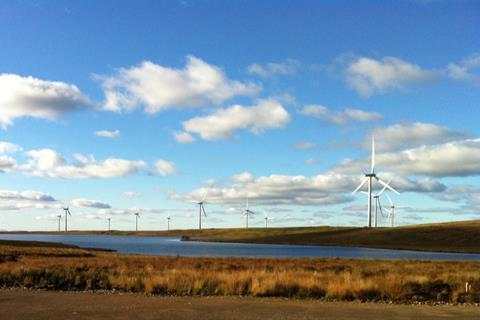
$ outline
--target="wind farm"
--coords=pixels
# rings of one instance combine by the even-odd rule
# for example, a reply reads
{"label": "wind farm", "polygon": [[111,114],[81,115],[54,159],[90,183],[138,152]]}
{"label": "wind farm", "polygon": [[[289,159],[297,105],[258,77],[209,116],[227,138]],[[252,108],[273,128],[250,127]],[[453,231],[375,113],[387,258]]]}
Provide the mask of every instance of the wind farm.
{"label": "wind farm", "polygon": [[450,1],[271,1],[158,1],[138,0],[70,1],[24,0],[0,2],[0,311],[0,320],[17,319],[230,319],[478,319],[480,301],[480,138],[479,113],[480,89],[479,2],[474,0]]}

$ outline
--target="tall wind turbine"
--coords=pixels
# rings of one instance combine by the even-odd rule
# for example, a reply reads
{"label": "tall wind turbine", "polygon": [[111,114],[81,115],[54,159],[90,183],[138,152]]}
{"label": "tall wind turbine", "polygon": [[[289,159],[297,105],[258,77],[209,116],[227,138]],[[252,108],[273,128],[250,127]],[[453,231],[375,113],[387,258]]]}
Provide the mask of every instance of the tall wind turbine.
{"label": "tall wind turbine", "polygon": [[167,231],[171,230],[170,229],[170,222],[171,218],[169,215],[167,218]]}
{"label": "tall wind turbine", "polygon": [[109,217],[107,218],[108,224],[108,232],[112,231],[111,230],[111,218]]}
{"label": "tall wind turbine", "polygon": [[137,212],[135,214],[134,212],[135,218],[135,223],[136,221],[135,228],[136,226],[135,230],[138,231],[138,220],[140,216],[140,214],[141,213]]}
{"label": "tall wind turbine", "polygon": [[62,231],[61,230],[61,219],[62,215],[58,215],[57,217],[58,221],[58,232]]}
{"label": "tall wind turbine", "polygon": [[255,213],[249,209],[249,200],[247,195],[246,202],[246,206],[243,212],[244,217],[245,216],[246,222],[246,226],[247,230],[249,226],[248,224],[249,220],[249,216],[253,216]]}
{"label": "tall wind turbine", "polygon": [[371,228],[372,226],[372,187],[374,179],[385,187],[398,194],[400,193],[391,187],[377,176],[375,172],[375,143],[373,135],[372,138],[372,146],[371,165],[371,169],[369,173],[365,173],[365,178],[360,184],[353,192],[354,193],[358,191],[367,183],[368,187],[368,209],[367,207],[368,215],[368,227]]}
{"label": "tall wind turbine", "polygon": [[71,216],[71,214],[69,210],[69,207],[64,207],[63,209],[65,213],[65,232],[68,232],[68,216]]}
{"label": "tall wind turbine", "polygon": [[395,206],[391,198],[390,198],[387,193],[386,195],[390,203],[390,206],[389,215],[391,227],[394,227],[395,211],[395,209],[398,209],[407,208],[407,206]]}
{"label": "tall wind turbine", "polygon": [[202,213],[205,218],[207,217],[205,210],[204,205],[206,202],[205,200],[206,196],[206,192],[205,194],[202,199],[203,200],[197,201],[192,201],[190,202],[196,203],[199,207],[199,230],[203,229],[202,228]]}

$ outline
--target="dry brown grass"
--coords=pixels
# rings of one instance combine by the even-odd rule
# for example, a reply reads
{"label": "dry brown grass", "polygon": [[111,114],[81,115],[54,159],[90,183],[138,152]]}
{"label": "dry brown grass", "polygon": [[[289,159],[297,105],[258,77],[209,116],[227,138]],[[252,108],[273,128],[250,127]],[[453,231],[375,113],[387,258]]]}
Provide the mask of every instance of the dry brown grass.
{"label": "dry brown grass", "polygon": [[[63,290],[113,290],[131,292],[142,292],[161,295],[221,295],[274,296],[302,298],[318,298],[332,300],[392,301],[480,301],[480,262],[440,261],[379,261],[340,259],[264,259],[228,258],[151,257],[97,252],[80,249],[64,248],[0,246],[0,286],[14,286]],[[470,294],[464,293],[466,280],[473,284]]]}

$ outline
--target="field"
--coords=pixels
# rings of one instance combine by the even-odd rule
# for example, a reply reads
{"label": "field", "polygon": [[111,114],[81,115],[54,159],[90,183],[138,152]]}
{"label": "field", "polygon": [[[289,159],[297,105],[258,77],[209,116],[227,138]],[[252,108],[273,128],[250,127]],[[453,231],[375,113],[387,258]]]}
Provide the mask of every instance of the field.
{"label": "field", "polygon": [[159,236],[189,236],[193,240],[281,244],[323,245],[332,246],[345,246],[429,251],[475,253],[480,253],[480,220],[448,223],[419,225],[391,228],[378,228],[338,227],[315,227],[281,228],[219,229],[189,230],[155,231],[142,231],[138,232],[124,231],[113,231],[109,233],[101,231],[85,231],[69,232],[69,234],[105,234]]}
{"label": "field", "polygon": [[[362,301],[411,303],[416,302],[480,302],[480,261],[380,261],[337,259],[268,259],[220,258],[152,257],[87,250],[68,246],[37,245],[33,248],[29,242],[0,242],[0,287],[22,287],[34,289],[61,290],[67,291],[104,290],[119,292],[142,293],[165,296],[232,296],[306,298],[328,301]],[[467,280],[470,284],[469,293],[464,292]]]}

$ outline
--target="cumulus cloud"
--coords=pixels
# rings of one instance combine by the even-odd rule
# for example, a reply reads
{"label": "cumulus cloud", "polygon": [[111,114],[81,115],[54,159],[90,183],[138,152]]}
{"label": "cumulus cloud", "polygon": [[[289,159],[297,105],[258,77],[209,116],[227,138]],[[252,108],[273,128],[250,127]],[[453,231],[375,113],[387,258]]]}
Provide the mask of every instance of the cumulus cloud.
{"label": "cumulus cloud", "polygon": [[250,173],[243,173],[232,177],[234,184],[226,187],[204,187],[194,190],[190,193],[182,197],[177,195],[176,198],[189,200],[200,199],[206,194],[207,201],[211,203],[226,204],[243,204],[248,196],[252,203],[264,205],[330,205],[348,202],[353,200],[352,196],[343,194],[346,190],[350,191],[362,180],[357,177],[327,174],[310,177],[302,176],[273,175],[254,178]]}
{"label": "cumulus cloud", "polygon": [[[455,80],[460,81],[468,82],[475,85],[480,85],[480,75],[478,72],[480,68],[480,53],[475,53],[468,57],[457,63],[450,63],[447,67],[447,73],[450,78]],[[477,73],[472,72],[474,69]]]}
{"label": "cumulus cloud", "polygon": [[18,166],[17,163],[17,161],[11,157],[6,155],[0,155],[0,173],[7,173],[12,172],[16,170]]}
{"label": "cumulus cloud", "polygon": [[0,154],[4,154],[15,153],[23,150],[22,149],[20,146],[19,146],[10,142],[0,141]]}
{"label": "cumulus cloud", "polygon": [[[372,129],[370,136],[376,136],[376,149],[379,151],[387,151],[400,150],[424,145],[437,144],[460,139],[468,137],[466,133],[449,129],[449,128],[428,123],[414,122],[416,123],[404,123],[396,124],[386,127],[380,127]],[[369,136],[365,141],[363,145],[366,149],[371,149],[371,140]]]}
{"label": "cumulus cloud", "polygon": [[191,143],[195,142],[195,139],[190,133],[181,131],[182,132],[174,132],[174,137],[176,142],[183,144]]}
{"label": "cumulus cloud", "polygon": [[158,172],[161,176],[167,176],[172,174],[176,172],[177,169],[175,164],[172,162],[166,160],[160,159],[155,162],[155,166]]}
{"label": "cumulus cloud", "polygon": [[0,190],[0,210],[11,210],[34,209],[58,208],[60,204],[57,201],[54,197],[50,195],[43,192],[29,190],[21,192],[17,191],[7,190]]}
{"label": "cumulus cloud", "polygon": [[259,64],[255,63],[250,65],[247,69],[248,73],[263,77],[268,77],[276,75],[291,75],[296,74],[300,66],[300,64],[297,60],[293,59],[288,59],[282,62],[276,63],[268,63],[264,65]]}
{"label": "cumulus cloud", "polygon": [[[378,167],[391,169],[399,173],[406,175],[414,175],[436,177],[458,177],[475,176],[480,174],[480,139],[467,139],[440,144],[432,145],[428,145],[396,152],[392,152],[380,153],[376,155],[376,162]],[[370,167],[370,160],[356,160],[346,159],[340,164],[331,168],[334,172],[351,174],[355,172],[360,172],[366,170]]]}
{"label": "cumulus cloud", "polygon": [[231,98],[238,96],[255,96],[261,88],[256,84],[230,80],[226,77],[222,69],[193,56],[188,56],[186,64],[183,69],[170,68],[147,61],[143,62],[138,66],[119,69],[114,76],[96,76],[101,82],[106,96],[105,109],[112,111],[132,110],[144,105],[146,113],[155,113],[170,108],[192,108],[212,104],[219,104]]}
{"label": "cumulus cloud", "polygon": [[101,137],[113,139],[118,138],[120,135],[120,131],[118,130],[111,131],[105,130],[98,130],[100,131],[96,131],[95,134],[96,136]]}
{"label": "cumulus cloud", "polygon": [[246,129],[255,133],[259,133],[267,129],[278,128],[284,127],[290,120],[290,116],[286,109],[281,104],[274,100],[270,99],[258,101],[258,105],[247,107],[239,105],[234,105],[225,109],[220,109],[215,111],[209,115],[196,117],[186,121],[182,124],[185,131],[193,133],[199,134],[202,139],[207,140],[231,139],[235,131],[242,129]]}
{"label": "cumulus cloud", "polygon": [[432,80],[435,76],[435,72],[431,70],[424,70],[419,66],[405,61],[395,57],[387,57],[379,60],[363,57],[358,57],[347,66],[346,71],[346,78],[347,84],[359,94],[363,96],[368,97],[376,93],[381,93],[392,90],[403,89],[407,85],[413,83],[420,83]]}
{"label": "cumulus cloud", "polygon": [[75,199],[71,201],[71,203],[73,206],[80,207],[84,207],[102,209],[108,209],[112,207],[107,203],[95,200],[93,200],[78,198],[80,199]]}
{"label": "cumulus cloud", "polygon": [[341,111],[335,112],[330,111],[327,107],[319,105],[307,105],[301,110],[301,114],[307,116],[313,117],[321,120],[326,122],[338,125],[345,125],[351,122],[364,122],[375,121],[383,119],[383,116],[379,113],[375,112],[371,112],[358,109],[352,109],[348,108]]}
{"label": "cumulus cloud", "polygon": [[71,164],[56,151],[51,149],[40,149],[26,152],[30,159],[22,168],[26,173],[35,176],[45,176],[53,178],[72,179],[101,178],[107,178],[120,177],[130,175],[136,172],[140,169],[146,166],[146,162],[137,160],[136,161],[113,158],[108,158],[102,161],[97,161],[92,155],[88,156],[75,154],[76,164]]}
{"label": "cumulus cloud", "polygon": [[93,107],[93,103],[74,85],[56,81],[49,81],[31,77],[23,77],[13,74],[0,74],[0,114],[0,125],[4,128],[14,123],[15,119],[22,117],[32,117],[53,120],[66,113],[82,109],[88,107]]}

